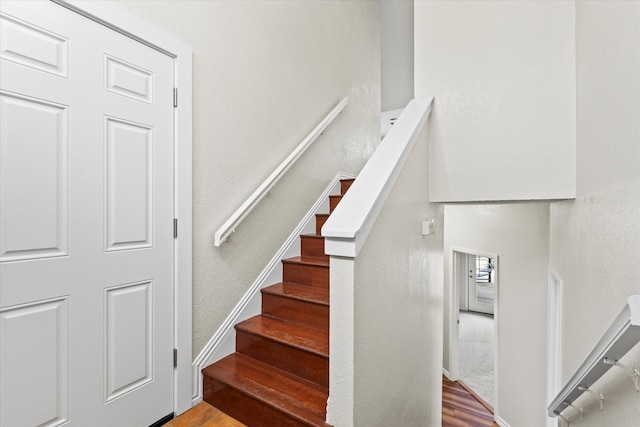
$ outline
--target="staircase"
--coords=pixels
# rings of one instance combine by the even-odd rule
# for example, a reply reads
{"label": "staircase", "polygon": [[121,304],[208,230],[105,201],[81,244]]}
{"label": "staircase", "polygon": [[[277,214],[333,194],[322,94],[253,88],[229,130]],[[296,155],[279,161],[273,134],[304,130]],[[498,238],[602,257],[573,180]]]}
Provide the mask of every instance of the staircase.
{"label": "staircase", "polygon": [[[262,313],[236,325],[236,352],[203,369],[204,382],[203,391],[204,400],[250,427],[267,426],[315,426],[330,427],[325,422],[329,379],[329,258],[324,253],[324,240],[319,231],[330,214],[316,214],[316,234],[301,235],[301,256],[282,260],[283,266],[282,282],[262,289]],[[331,213],[354,180],[341,180],[341,195],[329,197]]]}

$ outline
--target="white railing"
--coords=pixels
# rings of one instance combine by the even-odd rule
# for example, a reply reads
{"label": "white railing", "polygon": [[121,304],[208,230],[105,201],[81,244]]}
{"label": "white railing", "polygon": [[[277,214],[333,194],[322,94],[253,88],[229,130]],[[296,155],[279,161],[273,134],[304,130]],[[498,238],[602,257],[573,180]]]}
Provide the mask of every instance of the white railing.
{"label": "white railing", "polygon": [[240,223],[244,220],[255,207],[269,192],[277,182],[306,150],[324,131],[335,118],[345,107],[348,103],[348,97],[344,97],[322,120],[284,160],[271,174],[227,220],[215,233],[214,241],[214,245],[218,247],[222,245],[235,230]]}
{"label": "white railing", "polygon": [[364,167],[343,199],[322,228],[322,234],[325,238],[325,254],[338,256],[355,257],[362,247],[400,172],[432,109],[433,95],[411,100]]}
{"label": "white railing", "polygon": [[[336,426],[352,426],[354,421],[355,395],[355,355],[354,351],[355,331],[355,288],[354,277],[355,259],[362,248],[403,169],[414,147],[427,142],[421,139],[425,134],[425,126],[432,107],[433,96],[411,100],[362,169],[353,183],[323,226],[321,233],[325,238],[325,251],[331,258],[330,298],[331,302],[330,319],[330,344],[329,383],[330,395],[327,405],[327,423]],[[426,166],[429,158],[425,157],[418,161]],[[424,194],[425,200],[429,194]]]}
{"label": "white railing", "polygon": [[639,387],[639,376],[638,371],[629,368],[618,362],[624,355],[640,341],[640,295],[633,295],[628,298],[627,303],[609,327],[593,349],[568,382],[548,407],[548,416],[553,417],[558,416],[566,420],[561,414],[566,409],[570,407],[575,408],[573,404],[577,398],[585,392],[589,392],[600,401],[600,406],[603,410],[603,396],[590,388],[591,386],[613,366],[619,366],[631,377],[638,391]]}

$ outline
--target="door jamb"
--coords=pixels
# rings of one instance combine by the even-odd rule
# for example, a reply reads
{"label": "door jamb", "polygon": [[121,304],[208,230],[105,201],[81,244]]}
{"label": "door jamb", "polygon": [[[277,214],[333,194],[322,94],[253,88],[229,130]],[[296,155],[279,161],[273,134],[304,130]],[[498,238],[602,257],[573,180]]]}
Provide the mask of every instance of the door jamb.
{"label": "door jamb", "polygon": [[77,0],[50,0],[88,18],[170,56],[174,59],[174,86],[180,89],[180,100],[179,107],[174,109],[174,218],[179,219],[179,231],[178,238],[174,239],[174,332],[174,347],[177,351],[177,366],[174,370],[173,400],[175,416],[179,415],[192,407],[192,376],[191,371],[192,359],[192,47],[182,41],[133,16],[113,4],[101,2],[89,2]]}
{"label": "door jamb", "polygon": [[499,272],[500,264],[498,255],[478,250],[453,246],[449,246],[449,253],[449,342],[449,377],[452,381],[456,381],[460,379],[459,366],[459,295],[457,271],[454,267],[454,255],[457,252],[496,259],[495,278],[494,323],[494,405],[493,407],[496,418],[498,417],[498,400],[499,392],[498,388],[499,380],[499,354],[498,350],[499,346],[499,288]]}
{"label": "door jamb", "polygon": [[[562,331],[562,311],[563,281],[557,272],[549,265],[548,300],[547,333],[547,403],[549,403],[559,391],[561,387]],[[547,427],[554,427],[558,425],[558,419],[549,417],[545,409],[545,414],[547,417]]]}

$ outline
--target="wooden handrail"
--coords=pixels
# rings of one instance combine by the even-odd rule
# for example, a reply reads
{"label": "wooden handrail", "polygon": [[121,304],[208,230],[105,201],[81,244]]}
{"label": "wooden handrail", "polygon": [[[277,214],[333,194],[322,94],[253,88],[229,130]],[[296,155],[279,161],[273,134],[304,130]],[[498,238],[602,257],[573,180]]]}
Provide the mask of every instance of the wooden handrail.
{"label": "wooden handrail", "polygon": [[277,182],[306,150],[324,131],[340,112],[345,108],[348,103],[348,97],[345,97],[335,106],[271,174],[249,197],[229,218],[216,232],[214,238],[214,245],[217,247],[221,246],[255,207],[268,193],[274,186]]}

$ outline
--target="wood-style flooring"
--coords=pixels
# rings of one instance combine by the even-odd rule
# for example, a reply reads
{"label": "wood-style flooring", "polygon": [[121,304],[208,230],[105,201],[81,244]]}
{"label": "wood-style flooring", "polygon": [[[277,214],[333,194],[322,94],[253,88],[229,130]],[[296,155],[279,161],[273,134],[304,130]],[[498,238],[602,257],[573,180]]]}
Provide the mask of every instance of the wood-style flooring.
{"label": "wood-style flooring", "polygon": [[[493,421],[493,414],[482,405],[463,387],[443,377],[442,427],[495,427],[499,426]],[[164,426],[169,427],[246,427],[245,425],[223,413],[206,402],[202,402]]]}
{"label": "wood-style flooring", "polygon": [[246,426],[233,418],[225,414],[211,405],[205,402],[201,402],[189,410],[168,423],[164,427],[246,427]]}
{"label": "wood-style flooring", "polygon": [[443,383],[442,424],[443,427],[496,427],[499,425],[493,421],[494,417],[492,413],[486,408],[465,388],[456,382],[452,382],[443,376]]}

